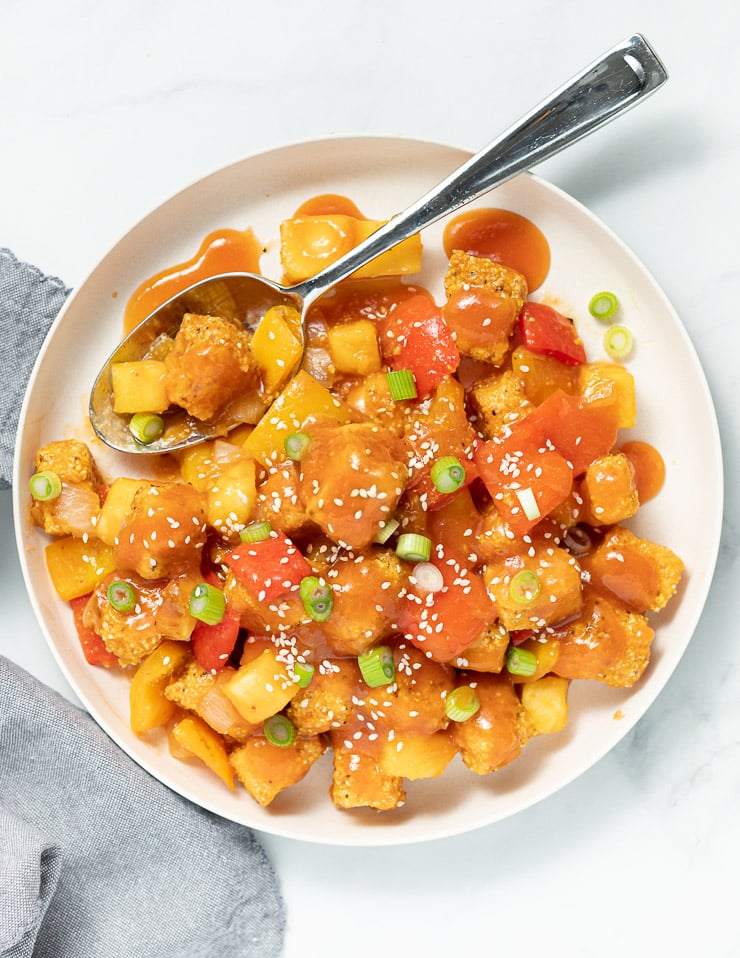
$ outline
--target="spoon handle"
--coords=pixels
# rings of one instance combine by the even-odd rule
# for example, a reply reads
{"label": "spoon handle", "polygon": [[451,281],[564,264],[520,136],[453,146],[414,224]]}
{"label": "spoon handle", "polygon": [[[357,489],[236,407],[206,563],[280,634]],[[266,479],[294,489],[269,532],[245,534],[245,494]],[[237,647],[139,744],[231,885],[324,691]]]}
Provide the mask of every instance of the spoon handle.
{"label": "spoon handle", "polygon": [[307,304],[386,250],[537,163],[541,162],[602,126],[658,89],[669,78],[666,70],[644,37],[638,34],[622,42],[575,76],[447,178],[323,271],[293,289]]}

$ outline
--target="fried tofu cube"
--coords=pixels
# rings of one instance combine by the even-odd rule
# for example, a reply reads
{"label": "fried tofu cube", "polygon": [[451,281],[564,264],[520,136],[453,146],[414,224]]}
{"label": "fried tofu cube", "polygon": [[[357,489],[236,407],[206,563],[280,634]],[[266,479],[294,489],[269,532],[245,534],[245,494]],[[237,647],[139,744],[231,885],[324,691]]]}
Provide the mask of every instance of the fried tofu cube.
{"label": "fried tofu cube", "polygon": [[379,766],[377,757],[371,753],[354,749],[350,738],[345,741],[341,731],[331,735],[334,759],[333,777],[330,793],[331,799],[338,808],[347,809],[361,807],[368,807],[383,811],[391,810],[403,804],[406,798],[402,777],[385,774]]}
{"label": "fried tofu cube", "polygon": [[664,607],[677,590],[684,568],[682,560],[668,548],[637,536],[626,528],[619,526],[609,531],[593,553],[582,558],[581,563],[593,585],[607,590],[635,611],[658,611]]}
{"label": "fried tofu cube", "polygon": [[582,499],[582,520],[594,526],[612,525],[623,521],[635,515],[639,508],[639,498],[635,481],[635,470],[629,458],[623,452],[614,452],[597,458],[588,467],[578,486],[578,491]]}
{"label": "fried tofu cube", "polygon": [[451,255],[445,281],[446,304],[444,308],[444,318],[456,335],[456,343],[461,354],[499,366],[509,352],[509,339],[528,291],[525,278],[518,272],[484,257],[478,257],[456,249]]}
{"label": "fried tofu cube", "polygon": [[240,327],[231,321],[214,316],[189,313],[184,316],[171,349],[165,359],[167,396],[170,402],[184,409],[197,419],[212,420],[222,413],[230,403],[258,382],[258,369],[250,354],[248,337]]}
{"label": "fried tofu cube", "polygon": [[509,644],[509,634],[500,623],[494,623],[464,649],[463,653],[452,663],[456,668],[498,673],[504,668],[505,654]]}
{"label": "fried tofu cube", "polygon": [[516,554],[488,562],[483,572],[484,582],[498,609],[500,623],[508,631],[538,629],[557,624],[578,614],[582,604],[581,569],[574,557],[565,550],[553,545],[536,544],[532,546],[528,553],[523,555]]}
{"label": "fried tofu cube", "polygon": [[469,392],[469,401],[476,415],[476,426],[485,439],[491,439],[514,421],[525,416],[535,408],[528,398],[520,379],[510,369],[476,381]]}
{"label": "fried tofu cube", "polygon": [[533,732],[531,723],[512,684],[506,676],[483,673],[460,673],[461,685],[467,680],[469,684],[474,684],[480,703],[480,710],[470,718],[462,722],[451,723],[450,732],[453,741],[460,751],[464,764],[477,774],[484,775],[504,766],[516,759]]}
{"label": "fried tofu cube", "polygon": [[72,535],[76,536],[95,535],[95,525],[100,508],[100,490],[101,482],[92,453],[85,443],[77,440],[63,440],[52,442],[39,449],[34,460],[34,472],[55,472],[62,484],[62,490],[57,498],[45,501],[32,500],[30,512],[32,521],[51,535],[60,536]]}
{"label": "fried tofu cube", "polygon": [[354,550],[362,550],[371,544],[382,524],[392,516],[408,479],[408,470],[401,450],[396,451],[397,440],[374,422],[334,425],[308,430],[311,442],[301,463],[299,495],[308,515],[334,542]]}
{"label": "fried tofu cube", "polygon": [[265,737],[254,735],[230,753],[230,763],[238,779],[253,798],[263,807],[268,806],[280,792],[302,780],[313,765],[324,753],[326,746],[320,737],[297,737],[290,746],[274,746]]}
{"label": "fried tofu cube", "polygon": [[297,693],[290,702],[286,713],[301,735],[316,735],[329,732],[346,724],[352,713],[352,697],[361,677],[356,658],[342,658],[325,660],[322,669],[317,669],[309,685]]}
{"label": "fried tofu cube", "polygon": [[554,673],[567,679],[595,679],[614,687],[631,687],[643,674],[648,664],[654,632],[644,615],[631,611],[616,601],[611,600],[588,589],[582,615],[559,634],[560,652],[553,669]]}
{"label": "fried tofu cube", "polygon": [[298,487],[299,475],[295,464],[289,460],[277,466],[271,468],[263,482],[258,486],[256,504],[256,519],[268,521],[273,529],[280,531],[291,537],[298,533],[304,532],[314,527],[305,510],[298,496]]}
{"label": "fried tofu cube", "polygon": [[[109,652],[115,655],[122,667],[137,664],[160,645],[163,638],[156,625],[156,615],[161,602],[160,583],[154,585],[132,573],[122,574],[116,571],[111,573],[99,582],[88,601],[83,618],[84,623],[100,636]],[[125,612],[117,610],[107,598],[107,589],[111,582],[122,578],[135,589],[137,598],[135,611]],[[131,624],[135,618],[135,628]]]}

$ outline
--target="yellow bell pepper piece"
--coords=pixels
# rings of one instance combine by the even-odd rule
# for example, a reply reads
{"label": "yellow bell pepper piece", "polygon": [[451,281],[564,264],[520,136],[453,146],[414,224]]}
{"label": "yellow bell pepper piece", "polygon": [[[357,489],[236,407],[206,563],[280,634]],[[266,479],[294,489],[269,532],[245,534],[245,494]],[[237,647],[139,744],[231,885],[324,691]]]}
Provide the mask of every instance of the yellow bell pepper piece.
{"label": "yellow bell pepper piece", "polygon": [[197,716],[189,715],[175,724],[172,729],[172,737],[179,746],[202,761],[208,768],[221,778],[230,789],[234,791],[234,778],[227,751],[221,736]]}
{"label": "yellow bell pepper piece", "polygon": [[132,679],[129,691],[130,703],[130,725],[133,732],[138,735],[165,724],[173,717],[177,709],[176,705],[164,695],[164,690],[189,657],[190,651],[188,642],[165,641],[142,661]]}
{"label": "yellow bell pepper piece", "polygon": [[99,581],[115,569],[112,547],[98,540],[91,539],[86,543],[72,536],[67,536],[54,541],[46,547],[45,556],[47,567],[55,589],[65,602],[93,591]]}

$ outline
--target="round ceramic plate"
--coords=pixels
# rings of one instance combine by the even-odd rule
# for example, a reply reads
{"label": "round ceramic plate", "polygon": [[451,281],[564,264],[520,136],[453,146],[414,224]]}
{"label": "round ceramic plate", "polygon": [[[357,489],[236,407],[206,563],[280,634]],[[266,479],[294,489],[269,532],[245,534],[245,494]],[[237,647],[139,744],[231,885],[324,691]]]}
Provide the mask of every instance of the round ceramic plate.
{"label": "round ceramic plate", "polygon": [[[556,300],[577,321],[591,359],[605,358],[600,344],[603,327],[590,318],[586,307],[593,292],[607,288],[619,293],[624,321],[634,331],[637,347],[627,363],[637,382],[638,424],[629,437],[650,441],[662,451],[668,478],[660,495],[645,506],[631,525],[636,532],[673,549],[685,561],[686,573],[678,596],[654,621],[657,631],[651,665],[634,690],[614,690],[594,681],[571,684],[569,725],[560,733],[531,740],[518,761],[493,774],[479,778],[455,760],[441,778],[408,783],[406,807],[391,813],[336,810],[328,797],[332,756],[325,755],[302,782],[280,795],[269,809],[261,809],[241,787],[231,794],[208,770],[170,758],[163,733],[139,740],[128,728],[128,681],[119,674],[85,664],[68,607],[55,596],[44,563],[45,536],[28,521],[27,482],[36,448],[53,439],[74,436],[89,441],[105,475],[139,475],[143,462],[117,456],[93,440],[86,416],[88,393],[96,372],[121,335],[123,304],[142,280],[161,269],[190,258],[208,233],[220,227],[253,228],[267,249],[262,271],[277,278],[278,227],[307,197],[328,192],[349,195],[369,218],[385,219],[414,200],[465,160],[469,154],[450,147],[403,139],[362,137],[324,140],[289,146],[245,159],[208,176],[169,199],[124,236],[68,301],[45,343],[31,379],[22,412],[16,460],[15,515],[20,556],[33,605],[57,661],[82,702],[105,731],[142,766],[173,789],[212,812],[267,832],[314,842],[351,845],[401,844],[454,835],[502,820],[553,794],[589,768],[618,742],[651,705],[676,666],[696,626],[707,595],[718,549],[722,504],[721,454],[714,410],[701,367],[678,317],[652,278],[619,239],[576,201],[534,176],[522,175],[476,203],[507,208],[529,217],[544,231],[552,247],[552,270],[536,297]],[[417,280],[439,296],[446,262],[441,246],[442,223],[424,232],[425,270]]]}

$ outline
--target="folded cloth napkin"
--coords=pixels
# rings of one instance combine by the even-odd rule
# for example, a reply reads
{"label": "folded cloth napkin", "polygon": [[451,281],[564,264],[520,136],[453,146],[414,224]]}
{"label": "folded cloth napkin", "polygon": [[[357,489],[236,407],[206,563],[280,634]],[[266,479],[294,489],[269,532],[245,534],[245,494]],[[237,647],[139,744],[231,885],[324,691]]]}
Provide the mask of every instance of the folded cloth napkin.
{"label": "folded cloth napkin", "polygon": [[[10,661],[0,656],[0,955],[15,958],[184,958],[250,956],[265,958],[281,954],[284,931],[284,908],[272,868],[252,831],[208,813],[168,790],[134,763],[84,713]],[[9,485],[18,409],[35,354],[69,291],[63,284],[18,261],[8,250],[0,250],[0,487]]]}

